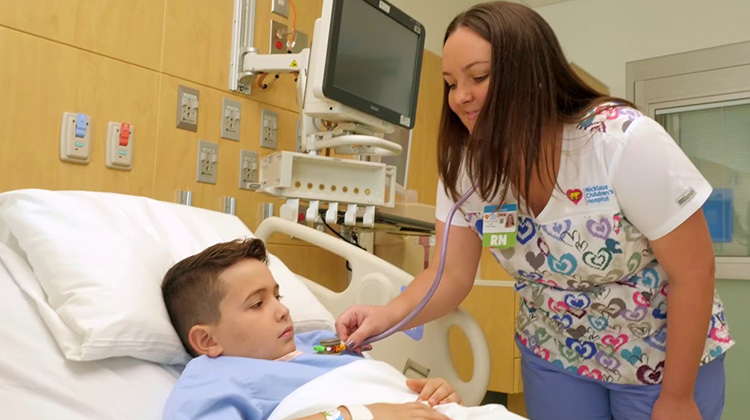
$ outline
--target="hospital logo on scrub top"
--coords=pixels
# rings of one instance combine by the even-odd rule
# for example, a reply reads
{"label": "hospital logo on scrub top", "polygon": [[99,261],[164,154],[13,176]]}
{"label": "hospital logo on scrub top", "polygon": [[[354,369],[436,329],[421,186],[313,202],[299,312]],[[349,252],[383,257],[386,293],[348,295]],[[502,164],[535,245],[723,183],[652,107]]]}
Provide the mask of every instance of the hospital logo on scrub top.
{"label": "hospital logo on scrub top", "polygon": [[583,192],[579,189],[568,189],[566,192],[567,197],[576,205],[580,202],[583,197]]}
{"label": "hospital logo on scrub top", "polygon": [[595,185],[584,188],[584,196],[586,203],[590,205],[592,204],[605,203],[611,201],[611,196],[615,193],[608,185],[605,184],[601,185]]}

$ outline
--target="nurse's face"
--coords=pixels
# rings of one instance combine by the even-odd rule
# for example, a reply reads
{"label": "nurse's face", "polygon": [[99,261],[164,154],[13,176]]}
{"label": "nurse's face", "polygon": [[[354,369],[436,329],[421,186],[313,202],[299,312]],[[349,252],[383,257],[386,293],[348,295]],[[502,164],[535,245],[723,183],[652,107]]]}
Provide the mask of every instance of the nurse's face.
{"label": "nurse's face", "polygon": [[444,79],[450,89],[448,99],[450,108],[459,118],[470,132],[472,132],[479,114],[484,104],[488,90],[491,67],[491,57],[492,51],[491,44],[473,31],[465,27],[460,27],[452,33],[446,41],[443,48],[443,73]]}

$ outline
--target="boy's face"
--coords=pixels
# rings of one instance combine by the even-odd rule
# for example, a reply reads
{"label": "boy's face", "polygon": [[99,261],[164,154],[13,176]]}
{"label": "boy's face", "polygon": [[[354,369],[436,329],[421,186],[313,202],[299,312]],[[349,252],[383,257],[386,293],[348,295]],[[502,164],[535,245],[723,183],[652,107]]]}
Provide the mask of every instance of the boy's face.
{"label": "boy's face", "polygon": [[279,288],[266,264],[254,259],[244,259],[224,271],[219,277],[226,289],[226,293],[219,306],[221,318],[217,324],[211,326],[211,336],[223,349],[222,355],[248,357],[260,359],[274,360],[295,350],[294,335],[289,311],[279,300]]}

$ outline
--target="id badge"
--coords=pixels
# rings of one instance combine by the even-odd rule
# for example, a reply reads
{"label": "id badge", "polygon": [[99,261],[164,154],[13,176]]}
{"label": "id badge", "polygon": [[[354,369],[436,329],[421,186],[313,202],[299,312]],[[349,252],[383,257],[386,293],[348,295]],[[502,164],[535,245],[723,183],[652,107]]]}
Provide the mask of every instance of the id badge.
{"label": "id badge", "polygon": [[517,204],[506,204],[499,206],[486,206],[483,215],[483,247],[506,249],[514,247],[516,243],[517,221]]}

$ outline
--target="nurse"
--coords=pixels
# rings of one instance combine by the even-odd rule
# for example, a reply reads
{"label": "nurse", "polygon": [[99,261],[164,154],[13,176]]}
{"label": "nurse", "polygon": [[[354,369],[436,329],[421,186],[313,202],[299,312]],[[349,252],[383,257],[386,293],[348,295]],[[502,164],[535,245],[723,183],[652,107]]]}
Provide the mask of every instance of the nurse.
{"label": "nurse", "polygon": [[[473,285],[482,247],[488,247],[499,263],[513,276],[522,302],[516,323],[517,343],[522,351],[522,375],[528,413],[533,420],[630,419],[719,420],[724,404],[724,354],[732,345],[720,299],[714,289],[714,256],[708,228],[701,207],[713,189],[662,127],[625,100],[604,96],[586,85],[571,69],[550,26],[532,9],[508,1],[479,4],[456,17],[446,30],[443,52],[444,102],[438,142],[440,179],[436,207],[436,250],[441,250],[444,230],[450,227],[443,278],[433,297],[406,329],[434,320],[457,308]],[[395,325],[416,307],[434,281],[441,254],[437,255],[402,294],[385,306],[351,306],[338,318],[336,327],[340,338],[352,346]],[[449,224],[446,218],[452,206],[472,187],[476,188]],[[511,217],[515,220],[511,227],[502,222]]]}

